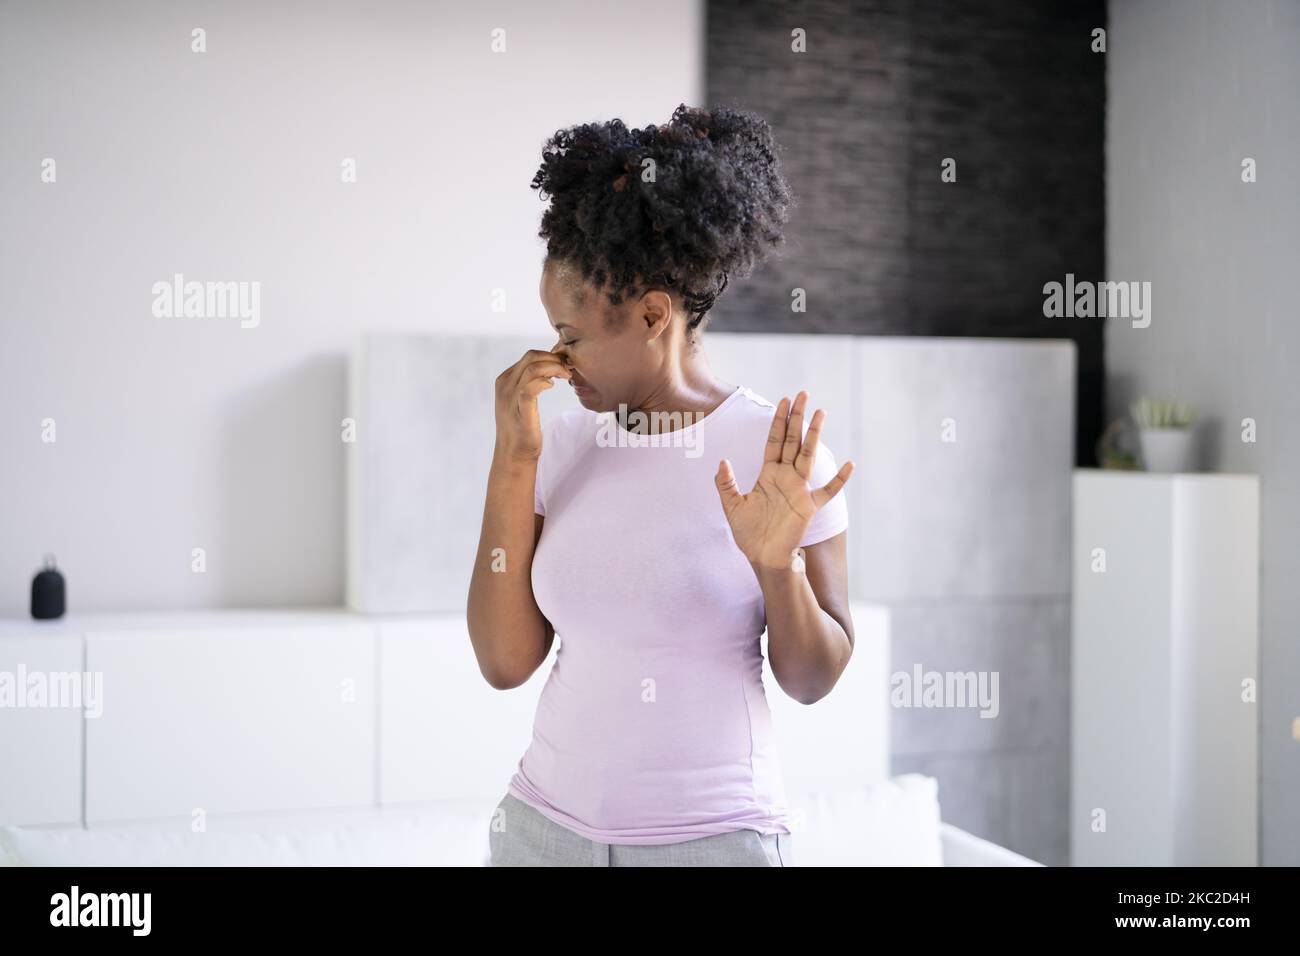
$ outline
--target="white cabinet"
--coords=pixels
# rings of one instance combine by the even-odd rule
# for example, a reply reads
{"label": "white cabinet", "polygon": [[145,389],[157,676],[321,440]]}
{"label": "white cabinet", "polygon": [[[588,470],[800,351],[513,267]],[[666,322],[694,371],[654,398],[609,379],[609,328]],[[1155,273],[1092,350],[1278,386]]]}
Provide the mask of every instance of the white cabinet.
{"label": "white cabinet", "polygon": [[377,625],[381,650],[381,804],[417,802],[443,798],[451,794],[476,797],[494,804],[504,795],[510,779],[529,744],[537,704],[556,657],[560,642],[557,638],[546,660],[523,686],[505,692],[492,688],[480,673],[463,615],[418,616],[384,619]]}
{"label": "white cabinet", "polygon": [[1071,745],[1071,862],[1075,865],[1257,865],[1259,489],[1255,475],[1157,474],[1079,470],[1074,477]]}
{"label": "white cabinet", "polygon": [[49,634],[38,621],[26,628],[15,627],[0,635],[0,736],[0,823],[19,821],[31,824],[75,824],[81,820],[83,707],[80,697],[83,670],[81,641],[74,636]]}
{"label": "white cabinet", "polygon": [[[536,708],[563,641],[559,637],[547,658],[524,686],[505,692],[492,689],[480,674],[462,614],[377,618],[381,661],[380,804],[419,802],[455,795],[499,800],[529,744]],[[797,702],[781,691],[771,671],[764,638],[763,677],[783,772],[790,794],[850,788],[888,776],[890,614],[885,607],[855,602],[852,606],[856,637],[854,657],[832,693],[812,707]]]}
{"label": "white cabinet", "polygon": [[169,817],[188,827],[195,810],[215,815],[259,811],[373,805],[378,796],[378,647],[374,624],[339,610],[285,610],[76,615],[50,622],[0,621],[0,680],[67,682],[71,675],[95,691],[87,700],[0,707],[0,825],[123,821]]}
{"label": "white cabinet", "polygon": [[286,624],[88,632],[86,638],[88,671],[104,675],[104,714],[87,722],[86,821],[91,824],[103,821],[271,810],[374,804],[378,785],[375,771],[377,688],[373,628],[340,615],[336,624]]}
{"label": "white cabinet", "polygon": [[[89,673],[98,691],[92,706],[0,708],[0,826],[63,823],[97,827],[126,821],[159,820],[188,832],[196,810],[218,819],[249,813],[463,800],[490,807],[499,801],[529,743],[536,708],[563,639],[525,686],[505,692],[492,689],[479,671],[463,613],[374,617],[333,609],[110,614],[48,622],[0,621],[0,679],[7,675]],[[889,614],[882,608],[854,603],[857,649],[834,694],[810,709],[780,692],[765,662],[764,675],[790,792],[858,785],[885,777],[888,767],[888,682]]]}

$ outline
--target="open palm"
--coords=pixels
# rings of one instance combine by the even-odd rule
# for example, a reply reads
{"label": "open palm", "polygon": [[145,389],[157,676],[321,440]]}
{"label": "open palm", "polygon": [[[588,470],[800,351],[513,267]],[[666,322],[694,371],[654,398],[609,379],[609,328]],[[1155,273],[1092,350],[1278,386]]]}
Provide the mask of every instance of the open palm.
{"label": "open palm", "polygon": [[801,390],[792,405],[784,396],[777,407],[765,446],[763,465],[752,490],[746,494],[740,493],[730,462],[723,458],[715,478],[723,509],[736,542],[751,564],[772,568],[791,568],[795,552],[816,512],[840,491],[853,471],[853,463],[848,460],[824,487],[810,489],[809,484],[825,412],[816,410],[805,436],[803,430],[803,417],[808,395]]}

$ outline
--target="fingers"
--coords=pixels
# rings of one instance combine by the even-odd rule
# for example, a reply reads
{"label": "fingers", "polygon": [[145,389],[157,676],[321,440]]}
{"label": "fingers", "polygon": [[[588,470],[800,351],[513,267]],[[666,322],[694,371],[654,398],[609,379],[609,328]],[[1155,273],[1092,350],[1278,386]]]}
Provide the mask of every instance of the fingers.
{"label": "fingers", "polygon": [[813,466],[819,443],[820,432],[825,418],[825,410],[818,409],[815,413],[804,437],[798,454],[795,459],[794,466],[797,474],[806,480],[811,478]]}
{"label": "fingers", "polygon": [[553,358],[535,361],[528,364],[523,371],[523,377],[528,378],[538,375],[563,377],[567,379],[571,377],[571,373],[563,363]]}
{"label": "fingers", "polygon": [[722,459],[715,477],[715,481],[723,507],[724,513],[729,514],[737,502],[744,498],[739,490],[731,464],[728,459]]}
{"label": "fingers", "polygon": [[527,351],[519,360],[500,374],[497,379],[498,385],[509,387],[517,387],[524,380],[527,370],[533,365],[539,362],[544,362],[554,366],[565,372],[565,377],[569,376],[564,356],[556,354],[552,351],[545,351],[534,349]]}
{"label": "fingers", "polygon": [[523,369],[539,361],[555,363],[563,366],[567,366],[566,355],[559,351],[559,344],[550,350],[529,349],[516,364],[516,369]]}
{"label": "fingers", "polygon": [[517,387],[520,392],[534,398],[542,391],[554,386],[553,377],[569,379],[571,374],[561,366],[551,363],[533,363],[526,368]]}
{"label": "fingers", "polygon": [[517,366],[516,387],[522,389],[530,387],[535,379],[559,377],[568,380],[573,374],[558,356],[547,352],[529,351]]}
{"label": "fingers", "polygon": [[531,399],[535,399],[544,391],[554,387],[554,382],[551,378],[543,376],[539,376],[526,381],[520,386],[519,392],[524,396]]}
{"label": "fingers", "polygon": [[781,461],[786,464],[793,464],[799,451],[803,436],[803,414],[808,396],[807,391],[800,391],[796,397],[791,410],[781,453]]}
{"label": "fingers", "polygon": [[540,359],[554,359],[558,360],[561,358],[558,353],[561,344],[557,342],[556,346],[549,350],[530,349],[524,353],[517,365],[527,364],[528,362]]}
{"label": "fingers", "polygon": [[781,461],[782,448],[785,441],[787,426],[787,418],[789,407],[788,399],[783,397],[776,408],[765,448],[764,462],[777,462]]}
{"label": "fingers", "polygon": [[823,488],[814,489],[811,494],[815,507],[820,508],[829,501],[843,488],[854,469],[854,463],[850,460],[845,463],[831,480]]}

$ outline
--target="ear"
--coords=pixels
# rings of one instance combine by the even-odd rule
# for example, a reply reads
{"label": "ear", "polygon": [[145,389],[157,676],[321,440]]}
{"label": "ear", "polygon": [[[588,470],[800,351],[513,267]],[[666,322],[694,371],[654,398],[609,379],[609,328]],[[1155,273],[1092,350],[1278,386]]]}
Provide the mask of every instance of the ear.
{"label": "ear", "polygon": [[653,341],[670,328],[673,315],[673,306],[671,298],[668,293],[662,290],[654,289],[644,293],[638,303],[638,314],[649,334],[649,340]]}

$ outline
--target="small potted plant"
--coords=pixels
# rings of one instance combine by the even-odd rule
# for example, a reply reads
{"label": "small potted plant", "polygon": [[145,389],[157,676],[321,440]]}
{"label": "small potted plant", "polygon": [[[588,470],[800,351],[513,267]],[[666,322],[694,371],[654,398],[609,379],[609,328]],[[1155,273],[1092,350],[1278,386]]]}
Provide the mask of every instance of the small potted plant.
{"label": "small potted plant", "polygon": [[1139,440],[1144,464],[1147,471],[1165,473],[1196,471],[1196,450],[1194,438],[1195,410],[1181,403],[1141,398],[1130,407],[1131,414],[1139,429]]}

